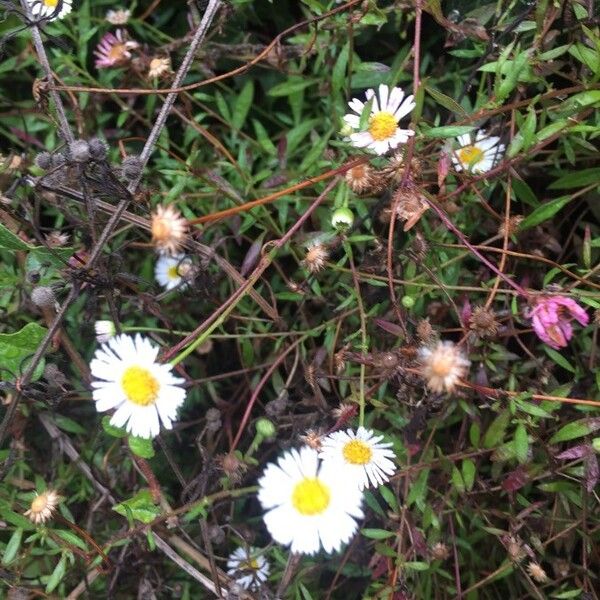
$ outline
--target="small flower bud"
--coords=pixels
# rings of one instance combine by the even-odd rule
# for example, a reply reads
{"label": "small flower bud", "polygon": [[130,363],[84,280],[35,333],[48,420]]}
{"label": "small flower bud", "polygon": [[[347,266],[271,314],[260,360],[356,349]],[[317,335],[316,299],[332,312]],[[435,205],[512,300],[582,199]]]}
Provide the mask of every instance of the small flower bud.
{"label": "small flower bud", "polygon": [[90,148],[88,142],[84,140],[76,140],[69,145],[69,149],[72,159],[77,162],[87,162],[90,158]]}
{"label": "small flower bud", "polygon": [[413,308],[415,304],[415,300],[413,296],[405,295],[404,295],[401,300],[402,304],[405,308],[409,309]]}
{"label": "small flower bud", "polygon": [[56,299],[53,291],[50,287],[44,286],[38,286],[33,289],[31,293],[31,299],[33,303],[37,306],[41,308],[54,308],[56,303]]}
{"label": "small flower bud", "polygon": [[256,423],[256,430],[258,434],[267,439],[275,436],[277,431],[275,426],[271,420],[264,418],[259,418]]}
{"label": "small flower bud", "polygon": [[122,173],[124,178],[131,180],[137,179],[141,174],[143,168],[142,163],[139,157],[134,155],[132,155],[124,158],[122,162]]}
{"label": "small flower bud", "polygon": [[341,128],[339,134],[343,137],[349,137],[354,131],[353,127],[346,123],[344,123]]}
{"label": "small flower bud", "polygon": [[597,437],[592,440],[592,446],[595,451],[599,453],[600,453],[600,437]]}
{"label": "small flower bud", "polygon": [[100,320],[95,322],[94,327],[97,341],[100,343],[104,343],[116,335],[116,328],[114,322],[107,320]]}
{"label": "small flower bud", "polygon": [[98,138],[92,138],[89,143],[89,150],[91,157],[95,160],[102,160],[106,158],[108,151],[108,145],[102,139]]}
{"label": "small flower bud", "polygon": [[52,166],[53,168],[57,168],[61,166],[65,163],[65,157],[63,153],[58,152],[52,155]]}
{"label": "small flower bud", "polygon": [[331,218],[331,225],[335,228],[339,230],[344,231],[350,228],[354,221],[354,215],[350,209],[346,207],[342,207],[335,210]]}
{"label": "small flower bud", "polygon": [[53,161],[52,156],[49,152],[44,151],[39,153],[35,158],[35,162],[36,166],[43,170],[47,170],[51,169]]}

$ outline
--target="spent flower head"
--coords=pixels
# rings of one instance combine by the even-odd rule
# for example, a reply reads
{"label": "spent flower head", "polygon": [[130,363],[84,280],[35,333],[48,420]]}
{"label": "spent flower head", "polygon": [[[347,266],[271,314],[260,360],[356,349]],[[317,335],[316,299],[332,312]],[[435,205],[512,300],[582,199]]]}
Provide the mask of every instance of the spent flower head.
{"label": "spent flower head", "polygon": [[229,555],[227,563],[227,574],[234,578],[235,582],[245,589],[257,589],[263,582],[267,580],[270,570],[270,565],[260,549],[253,547],[240,547]]}
{"label": "spent flower head", "polygon": [[31,503],[30,508],[23,514],[37,525],[42,524],[49,520],[52,516],[62,499],[56,491],[52,489],[48,489],[42,493],[35,496]]}
{"label": "spent flower head", "polygon": [[572,319],[576,319],[583,327],[589,323],[589,314],[572,299],[565,296],[540,296],[535,302],[534,306],[528,313],[534,330],[538,337],[549,346],[555,349],[559,349],[565,347],[573,336]]}
{"label": "spent flower head", "polygon": [[107,11],[105,18],[107,22],[113,25],[124,25],[128,22],[132,12],[128,9],[118,8],[116,9],[111,9]]}
{"label": "spent flower head", "polygon": [[165,206],[159,205],[154,213],[152,213],[151,222],[152,242],[159,252],[169,255],[177,255],[185,239],[188,229],[188,225],[186,220],[177,209],[170,205]]}
{"label": "spent flower head", "polygon": [[421,347],[418,352],[418,356],[423,370],[423,377],[428,388],[437,393],[446,392],[452,392],[459,380],[467,374],[470,363],[460,348],[450,341],[440,341],[433,345],[426,345]]}

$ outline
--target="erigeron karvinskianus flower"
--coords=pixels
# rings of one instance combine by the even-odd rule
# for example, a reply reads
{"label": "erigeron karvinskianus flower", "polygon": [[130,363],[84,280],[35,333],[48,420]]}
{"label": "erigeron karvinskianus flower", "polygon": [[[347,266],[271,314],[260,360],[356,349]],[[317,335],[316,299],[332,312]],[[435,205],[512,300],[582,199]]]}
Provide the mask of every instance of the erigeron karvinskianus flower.
{"label": "erigeron karvinskianus flower", "polygon": [[158,251],[165,254],[172,255],[178,254],[187,234],[188,226],[186,219],[182,217],[180,212],[171,205],[164,206],[159,205],[151,217],[151,224],[152,242]]}
{"label": "erigeron karvinskianus flower", "polygon": [[327,248],[323,243],[315,242],[308,247],[304,258],[302,261],[302,265],[311,273],[316,273],[320,271],[324,268],[329,257],[329,252]]}
{"label": "erigeron karvinskianus flower", "polygon": [[235,582],[240,585],[245,589],[255,589],[259,587],[261,583],[267,580],[270,570],[270,566],[267,560],[258,548],[252,547],[245,548],[241,546],[229,555],[227,563],[227,574],[234,578]]}
{"label": "erigeron karvinskianus flower", "polygon": [[527,570],[530,576],[538,583],[544,583],[548,581],[548,577],[546,572],[540,564],[534,561],[530,561],[527,567]]}
{"label": "erigeron karvinskianus flower", "polygon": [[57,19],[62,19],[72,11],[72,0],[27,0],[27,3],[31,12],[32,16],[37,17],[44,18],[50,21]]}
{"label": "erigeron karvinskianus flower", "polygon": [[460,379],[464,378],[468,371],[470,363],[460,348],[450,341],[440,341],[432,346],[424,346],[419,349],[418,354],[422,369],[422,374],[428,388],[437,393],[453,391],[456,385]]}
{"label": "erigeron karvinskianus flower", "polygon": [[131,11],[128,9],[117,8],[119,9],[112,9],[107,11],[105,18],[107,22],[113,25],[125,25],[128,21],[131,15]]}
{"label": "erigeron karvinskianus flower", "polygon": [[155,275],[156,281],[168,291],[177,288],[181,290],[185,289],[188,285],[187,276],[190,272],[192,265],[191,260],[182,254],[171,256],[163,255],[158,258],[155,267]]}
{"label": "erigeron karvinskianus flower", "polygon": [[374,432],[360,426],[356,432],[352,430],[334,432],[321,441],[321,448],[320,457],[326,465],[330,465],[343,474],[350,480],[355,481],[357,486],[362,490],[370,485],[376,487],[389,480],[389,476],[395,472],[396,468],[392,460],[396,456],[390,448],[393,444],[389,442],[382,442],[383,436],[376,436]]}
{"label": "erigeron karvinskianus flower", "polygon": [[96,57],[95,64],[96,68],[107,68],[121,65],[127,61],[132,57],[131,51],[140,45],[132,40],[128,40],[126,31],[122,29],[118,29],[115,33],[109,32],[104,35],[98,45],[94,53]]}
{"label": "erigeron karvinskianus flower", "polygon": [[173,376],[171,364],[161,364],[156,361],[159,349],[148,340],[138,334],[134,337],[123,334],[112,338],[97,350],[90,364],[91,375],[97,380],[92,382],[93,398],[96,403],[96,409],[100,412],[116,409],[110,420],[111,424],[116,427],[126,427],[127,431],[137,437],[150,438],[159,434],[161,421],[165,429],[171,429],[179,407],[183,404],[186,393],[180,386],[185,380]]}
{"label": "erigeron karvinskianus flower", "polygon": [[583,327],[589,323],[589,316],[583,308],[570,298],[558,295],[538,298],[533,308],[529,312],[533,328],[538,337],[549,346],[555,349],[559,349],[566,346],[573,335],[572,320],[577,320]]}
{"label": "erigeron karvinskianus flower", "polygon": [[37,525],[45,523],[51,518],[62,498],[55,490],[49,489],[40,494],[36,495],[32,501],[29,509],[24,514],[31,521]]}
{"label": "erigeron karvinskianus flower", "polygon": [[99,320],[95,322],[94,327],[96,336],[96,340],[100,343],[104,343],[116,335],[116,328],[114,322],[109,320]]}
{"label": "erigeron karvinskianus flower", "polygon": [[[350,134],[351,143],[356,147],[365,148],[379,155],[385,154],[388,150],[396,148],[399,144],[407,142],[410,137],[414,135],[414,130],[398,128],[398,122],[415,108],[414,96],[410,95],[405,98],[403,90],[397,86],[391,89],[386,84],[380,84],[377,95],[374,89],[367,90],[366,95],[367,102],[372,102],[366,131],[356,131]],[[344,116],[345,123],[356,130],[360,128],[361,117],[367,103],[354,98],[349,102],[349,106],[355,114],[348,114]]]}
{"label": "erigeron karvinskianus flower", "polygon": [[148,78],[159,78],[170,73],[171,73],[171,63],[169,57],[155,57],[150,60],[148,71]]}
{"label": "erigeron karvinskianus flower", "polygon": [[500,138],[495,136],[488,136],[485,131],[479,130],[476,135],[474,142],[470,134],[464,134],[456,138],[461,146],[452,152],[452,159],[457,171],[465,170],[476,174],[480,174],[491,170],[504,153],[505,146],[499,143]]}
{"label": "erigeron karvinskianus flower", "polygon": [[317,451],[305,446],[299,450],[293,449],[287,452],[275,463],[269,464],[259,482],[258,498],[266,512],[264,516],[266,527],[275,541],[289,546],[292,553],[315,554],[321,547],[328,553],[337,551],[352,538],[358,527],[356,518],[362,518],[361,493],[355,482],[325,463],[320,463]]}

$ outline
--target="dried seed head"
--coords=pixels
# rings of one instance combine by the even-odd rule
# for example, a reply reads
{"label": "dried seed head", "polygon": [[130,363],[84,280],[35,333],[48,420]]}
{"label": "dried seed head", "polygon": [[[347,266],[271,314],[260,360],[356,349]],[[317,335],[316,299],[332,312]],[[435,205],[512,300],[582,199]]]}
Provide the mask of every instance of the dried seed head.
{"label": "dried seed head", "polygon": [[432,546],[430,550],[432,558],[435,560],[439,560],[443,561],[447,559],[450,555],[450,550],[447,545],[441,542],[438,542]]}
{"label": "dried seed head", "polygon": [[416,328],[416,333],[418,337],[422,342],[426,343],[431,341],[435,334],[434,330],[430,323],[428,318],[418,321]]}
{"label": "dried seed head", "polygon": [[52,231],[45,236],[45,240],[49,247],[54,248],[62,247],[66,245],[69,241],[69,235],[58,231]]}
{"label": "dried seed head", "polygon": [[417,223],[428,208],[427,202],[424,196],[420,193],[416,187],[409,186],[407,187],[401,187],[397,189],[392,198],[392,209],[398,219],[405,222],[403,230],[408,231]]}
{"label": "dried seed head", "polygon": [[352,191],[359,195],[366,194],[373,192],[377,186],[377,183],[380,179],[370,165],[366,163],[350,168],[345,174],[345,180]]}
{"label": "dried seed head", "polygon": [[124,158],[121,165],[121,169],[123,177],[129,180],[135,180],[141,175],[143,167],[142,163],[139,157],[135,155],[131,155]]}
{"label": "dried seed head", "polygon": [[[382,175],[391,183],[398,185],[400,185],[404,179],[406,168],[406,164],[403,150],[398,150],[391,156],[387,165],[381,171]],[[421,162],[417,158],[412,157],[410,167],[409,180],[413,181],[421,176],[422,170]]]}
{"label": "dried seed head", "polygon": [[168,74],[171,72],[171,63],[168,57],[155,57],[149,62],[148,78],[158,78]]}
{"label": "dried seed head", "polygon": [[37,306],[41,308],[54,308],[56,304],[56,298],[52,288],[45,286],[38,286],[33,289],[31,293],[31,299],[33,303]]}
{"label": "dried seed head", "polygon": [[340,405],[336,408],[331,411],[332,416],[336,419],[336,423],[340,423],[340,427],[352,418],[353,418],[357,411],[357,407],[355,404],[345,403],[340,403]]}
{"label": "dried seed head", "polygon": [[314,243],[307,249],[305,257],[302,262],[303,266],[311,273],[316,273],[323,269],[329,257],[329,252],[326,246],[320,243]]}
{"label": "dried seed head", "polygon": [[565,578],[569,576],[570,570],[570,563],[567,559],[559,558],[552,562],[552,565],[556,578]]}
{"label": "dried seed head", "polygon": [[234,483],[239,483],[241,480],[247,468],[246,464],[241,461],[234,453],[227,453],[229,454],[224,454],[217,457],[217,463],[229,479]]}
{"label": "dried seed head", "polygon": [[519,562],[523,560],[527,555],[526,551],[521,540],[512,536],[507,540],[506,545],[507,553],[511,561],[515,562]]}
{"label": "dried seed head", "polygon": [[164,207],[159,205],[156,210],[152,215],[151,222],[152,242],[159,252],[172,255],[179,253],[187,232],[188,225],[186,219],[184,219],[179,211],[170,205]]}
{"label": "dried seed head", "polygon": [[48,170],[52,168],[52,162],[53,162],[51,153],[45,151],[38,153],[35,159],[35,163],[39,168],[44,170]]}
{"label": "dried seed head", "polygon": [[90,157],[90,148],[88,142],[84,140],[75,140],[69,144],[69,151],[72,159],[76,162],[83,163],[89,161]]}
{"label": "dried seed head", "polygon": [[51,518],[56,508],[62,499],[55,490],[50,489],[36,496],[32,501],[29,509],[23,514],[36,524],[43,524]]}
{"label": "dried seed head", "polygon": [[65,164],[66,160],[66,158],[64,154],[60,152],[59,152],[52,154],[52,168],[58,168]]}
{"label": "dried seed head", "polygon": [[92,138],[89,143],[89,150],[91,157],[95,160],[104,160],[108,153],[108,145],[102,139],[98,138]]}
{"label": "dried seed head", "polygon": [[[508,235],[509,237],[516,233],[518,229],[520,224],[524,218],[522,215],[515,215],[508,218]],[[498,234],[503,237],[505,236],[506,228],[506,223],[507,222],[503,221],[500,226],[498,230]]]}
{"label": "dried seed head", "polygon": [[288,406],[288,402],[286,397],[282,396],[274,400],[269,401],[265,406],[265,411],[267,415],[272,418],[279,416],[284,413]]}
{"label": "dried seed head", "polygon": [[532,579],[538,583],[544,583],[548,581],[548,577],[545,571],[540,564],[534,561],[530,561],[527,567],[527,570]]}
{"label": "dried seed head", "polygon": [[478,306],[473,309],[469,324],[470,329],[480,338],[493,338],[498,334],[499,326],[494,311],[483,306]]}
{"label": "dried seed head", "polygon": [[429,245],[421,233],[417,231],[414,238],[412,242],[412,249],[414,253],[416,258],[420,260],[424,260],[429,250]]}
{"label": "dried seed head", "polygon": [[321,449],[321,441],[323,437],[323,432],[319,430],[310,429],[303,435],[299,436],[299,439],[304,443],[310,447],[318,451]]}

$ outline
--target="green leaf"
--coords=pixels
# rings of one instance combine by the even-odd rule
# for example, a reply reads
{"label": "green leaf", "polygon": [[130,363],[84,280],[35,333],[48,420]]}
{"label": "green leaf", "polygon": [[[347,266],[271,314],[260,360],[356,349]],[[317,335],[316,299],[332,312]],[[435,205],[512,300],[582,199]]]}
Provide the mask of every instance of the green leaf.
{"label": "green leaf", "polygon": [[7,227],[0,223],[0,248],[8,250],[16,251],[21,250],[29,250],[30,246],[9,230]]}
{"label": "green leaf", "polygon": [[396,533],[380,529],[365,528],[361,530],[362,535],[368,538],[372,539],[381,540],[390,538],[395,536]]}
{"label": "green leaf", "polygon": [[550,184],[547,189],[567,189],[571,188],[584,187],[595,183],[600,185],[600,168],[590,168],[566,174]]}
{"label": "green leaf", "polygon": [[68,530],[60,530],[54,529],[54,533],[68,543],[81,549],[87,552],[88,548],[85,542],[75,534]]}
{"label": "green leaf", "polygon": [[426,92],[439,104],[451,112],[462,117],[468,116],[463,107],[450,97],[442,93],[436,89],[426,84],[425,88]]}
{"label": "green leaf", "polygon": [[572,373],[575,373],[575,369],[563,355],[555,350],[549,347],[544,345],[543,349],[554,362],[566,370]]}
{"label": "green leaf", "polygon": [[152,458],[155,454],[152,443],[152,440],[150,439],[143,438],[130,435],[128,439],[128,443],[131,450],[136,455],[146,459]]}
{"label": "green leaf", "polygon": [[406,562],[401,565],[405,568],[410,569],[418,571],[424,571],[428,570],[431,566],[427,563],[422,561],[409,561],[411,562]]}
{"label": "green leaf", "polygon": [[513,441],[516,459],[522,464],[526,462],[528,457],[529,443],[527,431],[523,423],[519,423],[516,429]]}
{"label": "green leaf", "polygon": [[130,514],[133,518],[146,524],[151,522],[161,513],[160,508],[156,506],[148,489],[145,489],[140,491],[132,498],[114,506],[113,510],[119,514],[126,517]]}
{"label": "green leaf", "polygon": [[469,133],[475,129],[473,126],[452,125],[446,126],[434,127],[426,131],[422,134],[426,137],[437,138],[445,138],[456,137]]}
{"label": "green leaf", "polygon": [[520,223],[519,228],[521,231],[535,226],[550,219],[562,209],[567,204],[572,200],[572,196],[562,196],[564,197],[557,198],[538,207],[531,213]]}
{"label": "green leaf", "polygon": [[568,441],[590,434],[600,429],[600,418],[587,418],[571,422],[562,427],[562,428],[549,439],[549,444],[556,444],[561,442]]}
{"label": "green leaf", "polygon": [[[36,323],[29,323],[16,333],[8,334],[4,333],[0,334],[0,365],[14,377],[18,376],[27,366],[27,359],[32,357],[48,331]],[[38,379],[43,372],[44,366],[41,360],[34,373],[33,380]]]}
{"label": "green leaf", "polygon": [[252,79],[249,79],[245,84],[235,101],[232,119],[232,126],[236,129],[241,129],[244,124],[252,103],[254,95],[254,84]]}
{"label": "green leaf", "polygon": [[508,425],[510,418],[510,411],[505,410],[499,414],[490,425],[484,437],[483,444],[484,448],[492,448],[503,442],[505,431]]}
{"label": "green leaf", "polygon": [[101,420],[102,426],[107,434],[118,438],[122,438],[127,436],[127,431],[123,428],[117,427],[111,424],[110,421],[111,417],[107,416],[103,416]]}
{"label": "green leaf", "polygon": [[464,482],[465,487],[468,491],[472,490],[474,484],[476,472],[476,466],[474,462],[470,459],[465,459],[462,463],[462,478]]}
{"label": "green leaf", "polygon": [[299,77],[295,77],[274,86],[267,92],[269,96],[278,97],[287,96],[291,94],[305,89],[308,87],[317,83],[319,79],[308,79]]}
{"label": "green leaf", "polygon": [[66,556],[63,554],[60,559],[56,566],[47,583],[46,588],[46,593],[51,593],[59,584],[63,578],[66,572]]}
{"label": "green leaf", "polygon": [[452,482],[457,491],[462,494],[465,490],[465,484],[462,477],[461,473],[455,465],[452,468],[452,475],[451,473]]}
{"label": "green leaf", "polygon": [[83,427],[78,423],[72,419],[69,418],[62,415],[56,414],[54,417],[54,421],[59,428],[70,433],[78,434],[82,434],[87,432],[88,430]]}
{"label": "green leaf", "polygon": [[332,84],[332,90],[337,91],[342,90],[344,86],[344,81],[349,57],[350,45],[347,41],[340,51],[333,69],[331,80]]}
{"label": "green leaf", "polygon": [[23,528],[17,528],[13,533],[8,542],[6,546],[2,560],[2,565],[8,565],[14,560],[18,553],[21,544],[23,532]]}

